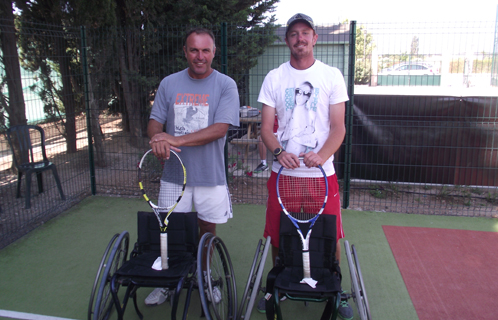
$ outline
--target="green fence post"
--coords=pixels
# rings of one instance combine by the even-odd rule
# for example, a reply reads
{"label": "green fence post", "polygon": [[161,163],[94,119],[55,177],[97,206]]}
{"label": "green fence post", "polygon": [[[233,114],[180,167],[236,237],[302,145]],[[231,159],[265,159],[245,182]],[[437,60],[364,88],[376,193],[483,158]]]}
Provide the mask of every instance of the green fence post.
{"label": "green fence post", "polygon": [[352,149],[352,132],[353,116],[354,94],[355,63],[355,51],[356,29],[356,21],[350,21],[349,46],[348,73],[348,79],[347,84],[348,88],[349,100],[346,106],[346,125],[345,148],[344,173],[343,207],[345,209],[349,207],[350,191]]}
{"label": "green fence post", "polygon": [[87,60],[87,52],[86,35],[86,31],[85,26],[81,26],[81,56],[84,86],[84,91],[86,112],[87,134],[88,144],[89,166],[90,170],[91,190],[92,195],[96,195],[95,167],[94,160],[93,145],[90,116],[89,90],[88,87],[89,76]]}
{"label": "green fence post", "polygon": [[[227,66],[228,57],[227,40],[227,23],[222,21],[221,26],[221,72],[226,75],[228,73]],[[225,166],[225,172],[227,181],[228,183],[228,141],[226,138],[224,150]]]}

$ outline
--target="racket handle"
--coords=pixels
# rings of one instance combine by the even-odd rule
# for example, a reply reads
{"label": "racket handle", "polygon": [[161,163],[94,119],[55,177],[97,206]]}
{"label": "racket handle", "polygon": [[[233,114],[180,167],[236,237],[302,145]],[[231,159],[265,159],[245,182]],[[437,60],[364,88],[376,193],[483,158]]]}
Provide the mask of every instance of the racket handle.
{"label": "racket handle", "polygon": [[303,256],[303,271],[304,275],[303,278],[311,278],[310,267],[310,256],[309,251],[303,251],[302,258]]}
{"label": "racket handle", "polygon": [[169,268],[168,263],[168,249],[167,238],[167,234],[166,232],[162,232],[161,234],[160,232],[160,243],[161,261],[161,265],[163,270],[165,270]]}

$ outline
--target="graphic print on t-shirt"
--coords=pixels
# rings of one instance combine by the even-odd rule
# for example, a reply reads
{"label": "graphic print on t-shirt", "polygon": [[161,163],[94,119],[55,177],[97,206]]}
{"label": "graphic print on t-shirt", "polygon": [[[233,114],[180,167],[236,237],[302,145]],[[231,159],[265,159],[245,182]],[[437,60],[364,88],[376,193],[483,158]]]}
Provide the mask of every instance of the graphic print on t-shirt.
{"label": "graphic print on t-shirt", "polygon": [[207,102],[209,95],[194,94],[186,93],[179,93],[174,105],[175,119],[175,136],[180,136],[198,131],[208,126],[209,110],[209,105]]}
{"label": "graphic print on t-shirt", "polygon": [[286,105],[285,112],[285,128],[281,137],[281,141],[282,145],[287,152],[292,153],[299,156],[300,153],[306,153],[317,147],[318,142],[315,129],[315,124],[317,112],[317,107],[319,88],[314,88],[310,82],[306,81],[295,88],[289,88],[285,90],[285,101]]}

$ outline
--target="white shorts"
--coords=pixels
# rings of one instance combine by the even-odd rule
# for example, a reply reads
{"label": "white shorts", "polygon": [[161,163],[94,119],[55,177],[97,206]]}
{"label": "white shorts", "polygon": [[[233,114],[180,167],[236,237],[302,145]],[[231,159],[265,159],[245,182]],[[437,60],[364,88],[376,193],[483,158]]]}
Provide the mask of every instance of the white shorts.
{"label": "white shorts", "polygon": [[[205,187],[203,186],[196,186],[192,187],[186,186],[183,197],[173,211],[176,212],[190,212],[194,210],[197,211],[199,219],[207,222],[219,224],[226,223],[229,219],[233,217],[233,213],[229,191],[227,185],[222,185],[220,186]],[[161,189],[160,193],[167,188],[168,183],[161,181]]]}

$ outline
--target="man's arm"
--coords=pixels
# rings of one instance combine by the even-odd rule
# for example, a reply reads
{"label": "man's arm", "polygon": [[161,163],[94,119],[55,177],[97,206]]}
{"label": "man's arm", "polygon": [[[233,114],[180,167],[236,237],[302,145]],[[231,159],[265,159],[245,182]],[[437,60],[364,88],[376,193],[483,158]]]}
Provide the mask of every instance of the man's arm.
{"label": "man's arm", "polygon": [[304,156],[304,163],[309,167],[313,167],[319,165],[317,164],[323,165],[325,161],[331,157],[340,147],[344,139],[346,131],[344,120],[345,120],[345,101],[334,105],[329,105],[329,109],[330,129],[329,135],[322,148],[317,153],[311,152],[301,155]]}
{"label": "man's arm", "polygon": [[[262,111],[261,135],[266,147],[272,152],[277,148],[281,147],[280,143],[273,132],[273,128],[275,119],[275,108],[271,107],[267,105],[263,104]],[[293,154],[284,151],[279,155],[278,154],[277,159],[281,165],[282,165],[286,168],[297,168],[299,165],[299,160],[297,156]]]}
{"label": "man's arm", "polygon": [[150,143],[155,155],[164,158],[169,158],[169,149],[171,148],[176,151],[180,152],[179,146],[197,146],[204,145],[221,138],[225,136],[229,128],[229,124],[221,123],[216,123],[209,126],[196,132],[176,137],[162,131],[163,126],[161,123],[152,119],[149,122],[147,132],[150,139]]}
{"label": "man's arm", "polygon": [[215,123],[207,127],[196,132],[176,137],[171,136],[170,144],[177,147],[184,146],[197,146],[204,145],[224,137],[228,130],[230,124],[222,123]]}

